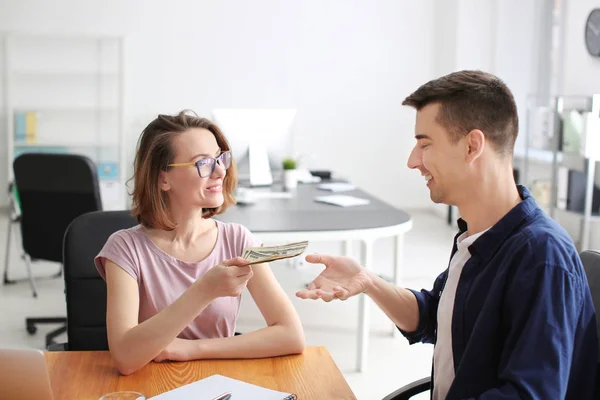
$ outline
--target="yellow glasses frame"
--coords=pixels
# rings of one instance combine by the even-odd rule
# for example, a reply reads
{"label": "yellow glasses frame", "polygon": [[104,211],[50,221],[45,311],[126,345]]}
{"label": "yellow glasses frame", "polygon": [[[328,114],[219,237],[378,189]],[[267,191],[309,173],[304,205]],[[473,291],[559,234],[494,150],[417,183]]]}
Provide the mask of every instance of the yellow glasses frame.
{"label": "yellow glasses frame", "polygon": [[[225,151],[218,156],[213,158],[208,158],[202,159],[196,162],[182,163],[175,163],[169,164],[166,166],[173,167],[195,166],[197,170],[200,177],[205,178],[211,176],[214,172],[217,162],[221,162],[220,163],[226,171],[231,164],[231,151]],[[211,171],[209,175],[203,176],[200,169],[204,165],[211,165]],[[225,161],[227,156],[229,157],[229,161],[226,165]]]}

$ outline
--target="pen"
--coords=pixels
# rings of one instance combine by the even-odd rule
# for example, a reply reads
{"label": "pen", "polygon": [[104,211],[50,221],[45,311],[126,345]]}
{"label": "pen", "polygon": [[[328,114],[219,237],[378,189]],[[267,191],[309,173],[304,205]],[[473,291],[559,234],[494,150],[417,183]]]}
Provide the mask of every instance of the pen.
{"label": "pen", "polygon": [[229,400],[231,397],[231,392],[227,392],[218,396],[214,399],[212,400]]}

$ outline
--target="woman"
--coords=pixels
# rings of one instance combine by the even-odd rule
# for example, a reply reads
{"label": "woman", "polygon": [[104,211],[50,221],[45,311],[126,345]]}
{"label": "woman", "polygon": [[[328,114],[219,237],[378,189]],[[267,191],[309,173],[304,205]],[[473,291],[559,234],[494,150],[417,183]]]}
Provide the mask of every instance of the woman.
{"label": "woman", "polygon": [[[238,179],[228,143],[220,129],[209,120],[182,112],[176,116],[161,115],[147,126],[141,135],[135,160],[133,200],[133,212],[140,224],[113,234],[95,260],[96,267],[107,283],[107,328],[109,347],[117,368],[124,375],[131,374],[151,361],[173,360],[178,361],[211,358],[255,358],[300,353],[304,350],[304,333],[295,309],[266,264],[249,266],[240,257],[244,248],[262,245],[246,228],[238,224],[218,222],[210,217],[223,212],[234,201],[232,194]],[[246,286],[265,319],[267,328],[234,337],[242,292]]]}

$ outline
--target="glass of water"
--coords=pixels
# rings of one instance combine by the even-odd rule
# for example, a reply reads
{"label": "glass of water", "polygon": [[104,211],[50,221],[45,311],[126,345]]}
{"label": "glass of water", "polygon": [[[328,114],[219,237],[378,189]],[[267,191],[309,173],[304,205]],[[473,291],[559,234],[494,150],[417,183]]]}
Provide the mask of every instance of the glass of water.
{"label": "glass of water", "polygon": [[119,391],[121,392],[116,392],[107,394],[101,397],[99,400],[146,400],[146,397],[142,394],[138,392],[128,391]]}

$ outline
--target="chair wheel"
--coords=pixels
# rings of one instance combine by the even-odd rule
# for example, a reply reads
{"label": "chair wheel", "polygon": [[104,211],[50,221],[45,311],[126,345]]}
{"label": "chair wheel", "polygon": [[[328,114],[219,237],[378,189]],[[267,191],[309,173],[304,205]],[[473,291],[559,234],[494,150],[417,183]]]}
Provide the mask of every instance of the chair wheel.
{"label": "chair wheel", "polygon": [[35,326],[27,326],[26,328],[28,333],[31,335],[35,334],[37,331],[37,327]]}

